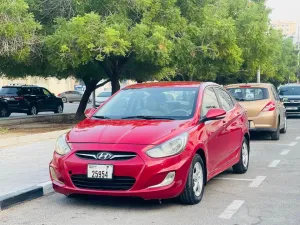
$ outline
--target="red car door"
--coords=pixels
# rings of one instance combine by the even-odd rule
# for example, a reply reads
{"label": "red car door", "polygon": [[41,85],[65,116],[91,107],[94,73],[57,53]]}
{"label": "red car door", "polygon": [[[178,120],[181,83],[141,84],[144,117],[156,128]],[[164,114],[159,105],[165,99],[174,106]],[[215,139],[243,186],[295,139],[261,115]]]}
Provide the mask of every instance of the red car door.
{"label": "red car door", "polygon": [[[200,124],[199,141],[203,141],[206,147],[207,157],[208,158],[207,162],[208,176],[213,173],[221,166],[224,155],[226,155],[225,152],[228,152],[228,144],[227,140],[229,139],[229,133],[225,131],[225,119],[219,119],[221,120],[210,121]],[[203,99],[201,109],[201,118],[205,117],[205,116],[209,109],[214,108],[220,108],[219,102],[213,87],[207,87],[204,91],[203,95]]]}
{"label": "red car door", "polygon": [[240,150],[243,139],[243,123],[241,120],[241,116],[242,114],[241,109],[226,91],[220,88],[215,88],[219,101],[219,105],[220,104],[222,109],[224,109],[227,113],[224,120],[224,129],[223,133],[228,137],[227,140],[227,148],[222,157],[221,164],[225,164],[233,160],[239,150]]}

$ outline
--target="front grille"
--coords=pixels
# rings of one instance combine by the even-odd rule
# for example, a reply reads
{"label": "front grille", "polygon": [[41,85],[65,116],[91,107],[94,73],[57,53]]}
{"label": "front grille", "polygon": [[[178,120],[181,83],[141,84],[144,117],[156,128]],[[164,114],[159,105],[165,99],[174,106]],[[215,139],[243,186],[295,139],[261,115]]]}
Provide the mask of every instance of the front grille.
{"label": "front grille", "polygon": [[[110,152],[102,151],[78,151],[75,153],[77,157],[84,159],[91,160],[128,160],[136,157],[137,155],[136,153],[130,152],[120,152],[108,151]],[[98,155],[102,153],[109,153],[113,155],[109,158],[105,159],[99,159]]]}
{"label": "front grille", "polygon": [[300,102],[298,103],[292,103],[288,102],[290,103],[284,103],[285,107],[300,107]]}
{"label": "front grille", "polygon": [[110,180],[104,179],[93,179],[89,178],[88,179],[86,175],[72,175],[71,178],[73,183],[76,187],[84,189],[101,190],[116,190],[114,191],[121,190],[127,190],[131,189],[135,182],[135,179],[130,177],[122,177],[114,176],[113,179],[108,179]]}

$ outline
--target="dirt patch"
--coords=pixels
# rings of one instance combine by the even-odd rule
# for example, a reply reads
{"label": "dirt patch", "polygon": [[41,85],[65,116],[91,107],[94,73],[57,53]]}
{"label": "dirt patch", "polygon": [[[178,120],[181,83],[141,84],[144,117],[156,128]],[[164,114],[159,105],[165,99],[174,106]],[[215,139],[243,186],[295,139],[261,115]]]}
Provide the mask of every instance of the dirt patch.
{"label": "dirt patch", "polygon": [[69,129],[75,126],[76,124],[75,122],[59,123],[40,122],[38,123],[32,123],[21,125],[21,124],[2,127],[0,127],[0,139],[3,139],[13,137],[23,136],[27,135],[43,133],[55,131],[64,130]]}

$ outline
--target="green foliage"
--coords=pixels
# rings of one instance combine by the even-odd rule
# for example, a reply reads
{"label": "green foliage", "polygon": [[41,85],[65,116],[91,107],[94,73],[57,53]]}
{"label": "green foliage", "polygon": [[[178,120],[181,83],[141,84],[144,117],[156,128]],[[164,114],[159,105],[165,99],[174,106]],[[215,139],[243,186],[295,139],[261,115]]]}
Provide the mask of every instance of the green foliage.
{"label": "green foliage", "polygon": [[[126,79],[133,79],[139,81],[180,79],[216,81],[223,84],[230,83],[255,81],[256,69],[261,68],[262,80],[279,83],[296,80],[297,65],[295,49],[290,40],[284,39],[281,33],[270,28],[269,19],[270,10],[266,7],[265,0],[121,0],[26,0],[27,4],[22,0],[3,0],[0,4],[0,37],[2,41],[0,45],[0,70],[8,76],[22,76],[31,74],[43,76],[55,76],[61,78],[73,76],[84,81],[89,88],[89,93],[95,89],[98,82],[103,79],[110,79],[114,93],[119,87],[119,80]],[[38,23],[34,20],[33,14]]]}
{"label": "green foliage", "polygon": [[28,5],[22,0],[16,0],[12,1],[8,0],[1,0],[0,5],[0,57],[11,57],[16,60],[24,60],[27,58],[38,39],[36,32],[40,29],[40,25],[34,20],[33,15],[28,13]]}

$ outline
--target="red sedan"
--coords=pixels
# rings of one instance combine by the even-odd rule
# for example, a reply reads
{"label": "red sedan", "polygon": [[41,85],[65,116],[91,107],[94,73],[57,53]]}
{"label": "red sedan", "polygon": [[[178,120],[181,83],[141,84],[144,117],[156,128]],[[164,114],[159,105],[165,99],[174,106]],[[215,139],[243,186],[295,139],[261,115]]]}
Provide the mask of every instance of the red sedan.
{"label": "red sedan", "polygon": [[184,204],[198,204],[202,198],[205,184],[216,175],[231,167],[237,173],[246,173],[249,163],[249,140],[248,121],[246,112],[227,91],[217,84],[211,83],[183,82],[162,82],[157,83],[136,84],[122,89],[96,110],[91,109],[86,112],[87,118],[66,134],[58,138],[53,158],[50,164],[50,173],[54,190],[65,195],[78,194],[104,195],[115,196],[133,196],[148,199],[162,199],[179,197]]}

